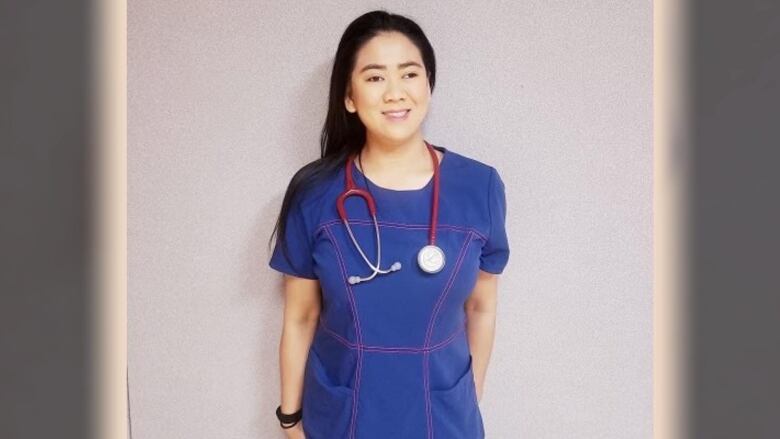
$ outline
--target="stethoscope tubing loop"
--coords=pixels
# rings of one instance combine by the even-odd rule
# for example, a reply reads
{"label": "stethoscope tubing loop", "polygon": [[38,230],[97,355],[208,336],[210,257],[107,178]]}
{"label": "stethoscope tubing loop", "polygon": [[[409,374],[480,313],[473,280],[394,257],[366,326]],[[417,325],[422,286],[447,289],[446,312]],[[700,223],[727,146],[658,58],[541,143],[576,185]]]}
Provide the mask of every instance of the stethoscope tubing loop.
{"label": "stethoscope tubing loop", "polygon": [[345,207],[345,202],[348,197],[353,196],[359,196],[363,198],[367,204],[368,209],[371,216],[376,217],[376,206],[373,197],[366,191],[360,188],[352,187],[340,194],[337,200],[337,210],[342,221],[347,222],[347,215]]}

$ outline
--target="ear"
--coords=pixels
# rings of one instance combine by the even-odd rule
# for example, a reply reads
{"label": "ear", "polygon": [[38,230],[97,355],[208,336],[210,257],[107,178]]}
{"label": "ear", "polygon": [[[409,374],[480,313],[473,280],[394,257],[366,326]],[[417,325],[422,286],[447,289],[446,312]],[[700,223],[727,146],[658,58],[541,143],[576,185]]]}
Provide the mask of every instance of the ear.
{"label": "ear", "polygon": [[353,101],[350,95],[351,95],[351,91],[349,87],[348,87],[345,95],[344,102],[346,108],[348,112],[353,113],[357,112]]}
{"label": "ear", "polygon": [[352,113],[356,113],[356,109],[352,100],[349,96],[345,96],[345,106],[348,112]]}

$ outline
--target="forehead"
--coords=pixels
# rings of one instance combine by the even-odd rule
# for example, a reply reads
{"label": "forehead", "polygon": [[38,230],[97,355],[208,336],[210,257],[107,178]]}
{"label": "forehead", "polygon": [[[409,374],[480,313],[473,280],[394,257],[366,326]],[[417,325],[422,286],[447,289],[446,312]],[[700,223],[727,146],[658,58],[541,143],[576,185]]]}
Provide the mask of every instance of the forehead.
{"label": "forehead", "polygon": [[416,61],[422,64],[422,58],[419,49],[414,45],[410,39],[400,32],[383,32],[376,35],[363,45],[357,53],[355,65],[356,69],[359,69],[366,64],[372,63],[394,65],[398,63],[409,61]]}

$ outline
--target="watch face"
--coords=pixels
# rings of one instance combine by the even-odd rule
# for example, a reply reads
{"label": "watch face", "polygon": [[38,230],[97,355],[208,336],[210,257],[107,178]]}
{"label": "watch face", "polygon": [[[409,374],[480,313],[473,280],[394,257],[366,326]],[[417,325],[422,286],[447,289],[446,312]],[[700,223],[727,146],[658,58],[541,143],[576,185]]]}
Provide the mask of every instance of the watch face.
{"label": "watch face", "polygon": [[437,273],[444,267],[445,261],[445,257],[443,251],[438,247],[434,245],[427,245],[420,250],[418,254],[418,264],[423,271],[430,273]]}

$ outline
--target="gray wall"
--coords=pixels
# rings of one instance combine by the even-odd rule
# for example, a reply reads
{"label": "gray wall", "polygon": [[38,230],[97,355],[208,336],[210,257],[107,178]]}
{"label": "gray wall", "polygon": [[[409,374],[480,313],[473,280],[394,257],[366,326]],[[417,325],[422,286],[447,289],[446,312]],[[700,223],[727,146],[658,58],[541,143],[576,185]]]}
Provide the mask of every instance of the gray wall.
{"label": "gray wall", "polygon": [[427,33],[437,53],[438,80],[424,132],[427,140],[497,167],[507,185],[509,237],[513,255],[500,281],[497,333],[481,407],[488,438],[650,438],[652,433],[652,4],[648,1],[606,1],[442,2],[235,2],[207,0],[166,1],[132,0],[128,6],[128,292],[130,404],[134,439],[283,437],[273,413],[279,401],[278,343],[283,308],[280,275],[269,268],[266,245],[286,184],[295,169],[318,156],[318,138],[325,111],[330,63],[343,28],[356,16],[378,6],[413,17]]}

